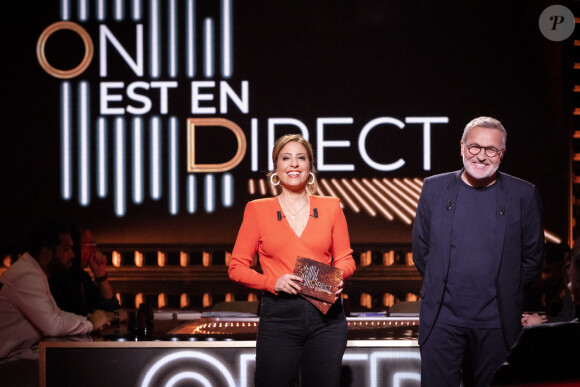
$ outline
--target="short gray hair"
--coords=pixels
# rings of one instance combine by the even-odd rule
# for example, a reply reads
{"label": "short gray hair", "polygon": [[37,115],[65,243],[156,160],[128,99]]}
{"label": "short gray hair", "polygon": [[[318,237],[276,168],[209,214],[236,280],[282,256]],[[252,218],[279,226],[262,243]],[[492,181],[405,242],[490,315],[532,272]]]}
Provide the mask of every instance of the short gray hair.
{"label": "short gray hair", "polygon": [[500,121],[494,118],[485,116],[481,116],[470,121],[466,126],[463,132],[462,139],[464,143],[468,133],[472,128],[477,127],[477,126],[490,129],[495,129],[501,132],[502,138],[502,149],[504,150],[506,149],[507,133]]}

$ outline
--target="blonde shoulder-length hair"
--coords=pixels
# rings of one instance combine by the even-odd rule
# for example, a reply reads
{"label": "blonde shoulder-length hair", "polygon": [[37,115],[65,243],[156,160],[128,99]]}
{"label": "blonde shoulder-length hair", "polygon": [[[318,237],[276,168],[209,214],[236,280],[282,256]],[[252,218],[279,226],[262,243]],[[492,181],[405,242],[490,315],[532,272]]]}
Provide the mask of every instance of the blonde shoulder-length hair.
{"label": "blonde shoulder-length hair", "polygon": [[311,176],[309,174],[307,188],[312,196],[318,194],[318,187],[313,150],[311,144],[307,141],[299,134],[288,134],[279,138],[275,144],[272,153],[272,159],[274,167],[267,175],[267,182],[270,189],[274,196],[280,195],[283,189],[278,185],[272,185],[272,178],[276,182],[277,176],[272,176],[276,173],[278,157],[283,147],[290,142],[297,142],[304,146],[307,152],[307,155],[309,160]]}

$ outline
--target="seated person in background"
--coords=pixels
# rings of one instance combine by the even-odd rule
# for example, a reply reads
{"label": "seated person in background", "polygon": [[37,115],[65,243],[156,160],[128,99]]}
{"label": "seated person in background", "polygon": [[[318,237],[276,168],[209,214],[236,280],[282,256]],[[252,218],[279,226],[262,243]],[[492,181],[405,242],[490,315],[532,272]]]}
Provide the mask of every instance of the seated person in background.
{"label": "seated person in background", "polygon": [[44,336],[64,336],[88,334],[109,324],[110,316],[101,310],[86,317],[66,312],[59,309],[50,292],[47,279],[52,273],[52,268],[58,266],[58,262],[66,262],[74,259],[73,243],[68,226],[58,222],[43,222],[35,226],[27,237],[25,253],[2,274],[0,282],[0,386],[23,385],[30,382],[30,378],[38,378],[38,342]]}
{"label": "seated person in background", "polygon": [[547,323],[529,326],[523,328],[516,343],[508,355],[507,360],[498,371],[494,379],[494,385],[519,384],[533,382],[580,381],[580,320],[580,253],[576,253],[572,258],[569,274],[570,278],[570,294],[575,306],[575,317],[572,321],[560,323]]}
{"label": "seated person in background", "polygon": [[537,313],[523,313],[521,321],[523,327],[528,326],[535,325],[547,322],[551,323],[556,322],[567,322],[573,320],[575,317],[575,306],[571,296],[569,287],[570,279],[570,263],[569,254],[566,254],[562,271],[563,284],[564,288],[563,295],[561,301],[562,305],[560,311],[555,315],[548,319],[544,319]]}
{"label": "seated person in background", "polygon": [[[50,290],[57,304],[61,309],[75,314],[86,315],[97,310],[102,310],[110,312],[116,311],[119,307],[119,303],[108,280],[106,256],[96,249],[96,244],[90,231],[86,229],[81,231],[73,225],[71,235],[74,243],[75,257],[71,262],[62,262],[49,279]],[[84,268],[89,267],[93,275],[95,282]]]}

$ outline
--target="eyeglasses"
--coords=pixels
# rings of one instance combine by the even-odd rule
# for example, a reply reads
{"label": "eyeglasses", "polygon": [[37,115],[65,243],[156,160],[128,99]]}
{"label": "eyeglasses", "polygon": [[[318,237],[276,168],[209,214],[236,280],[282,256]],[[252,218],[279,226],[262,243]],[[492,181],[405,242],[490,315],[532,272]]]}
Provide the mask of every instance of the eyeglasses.
{"label": "eyeglasses", "polygon": [[474,144],[467,145],[467,143],[465,146],[468,150],[471,155],[478,155],[481,151],[483,148],[485,151],[485,155],[488,157],[492,158],[503,152],[494,147],[484,147]]}

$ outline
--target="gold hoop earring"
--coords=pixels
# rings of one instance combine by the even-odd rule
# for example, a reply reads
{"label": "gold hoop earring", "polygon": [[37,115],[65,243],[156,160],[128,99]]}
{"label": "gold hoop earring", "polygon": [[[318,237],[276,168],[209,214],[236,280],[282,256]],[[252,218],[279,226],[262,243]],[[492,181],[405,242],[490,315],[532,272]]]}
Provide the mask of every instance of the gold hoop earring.
{"label": "gold hoop earring", "polygon": [[[280,184],[280,180],[278,176],[277,175],[276,171],[275,173],[273,173],[270,177],[270,182],[272,186],[278,186]],[[274,182],[273,180],[274,176],[278,177],[278,181],[279,182],[275,183]]]}
{"label": "gold hoop earring", "polygon": [[312,181],[311,181],[308,179],[307,183],[310,185],[314,184],[315,180],[315,175],[311,172],[310,171],[309,175],[312,176]]}

